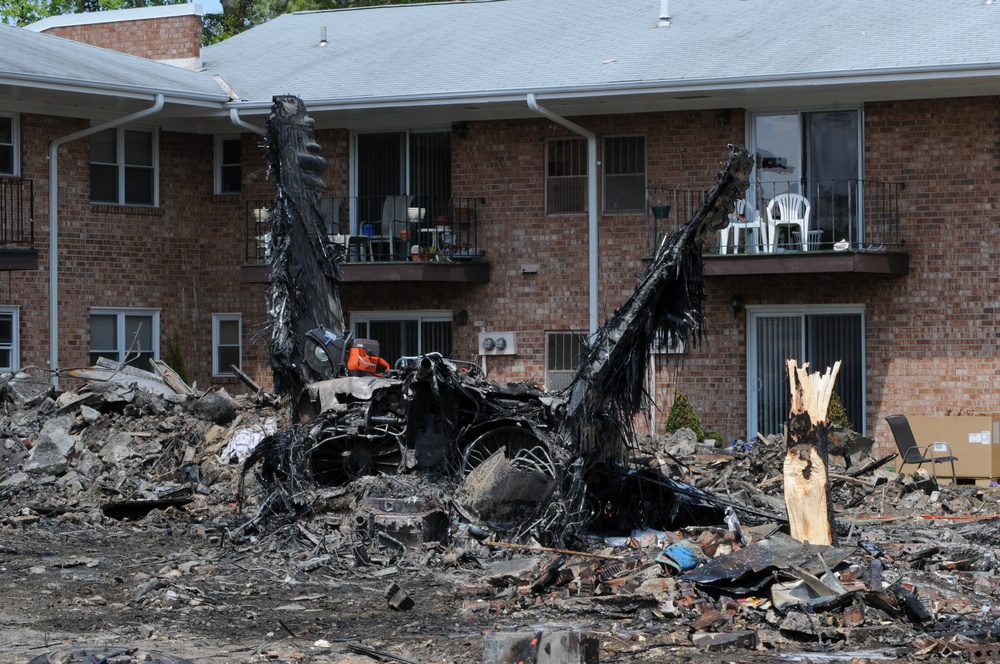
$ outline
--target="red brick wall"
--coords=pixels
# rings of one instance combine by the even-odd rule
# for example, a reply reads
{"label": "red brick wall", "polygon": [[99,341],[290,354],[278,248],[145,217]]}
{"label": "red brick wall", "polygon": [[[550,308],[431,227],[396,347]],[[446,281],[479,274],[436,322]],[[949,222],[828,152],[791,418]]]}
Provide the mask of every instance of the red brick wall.
{"label": "red brick wall", "polygon": [[[485,199],[479,210],[479,245],[486,248],[492,271],[490,283],[429,288],[427,284],[345,284],[341,291],[345,311],[379,308],[407,310],[424,309],[469,310],[470,323],[454,327],[456,359],[475,360],[479,331],[512,331],[517,333],[518,355],[489,357],[487,361],[490,379],[499,382],[526,380],[544,381],[546,331],[588,331],[588,219],[586,214],[544,215],[544,138],[575,136],[565,129],[545,119],[487,123],[471,123],[467,138],[452,137],[454,196]],[[641,133],[647,136],[648,183],[700,189],[710,185],[727,153],[727,143],[743,141],[742,115],[736,112],[729,126],[719,127],[716,112],[688,112],[668,114],[572,118],[599,137]],[[639,214],[600,215],[599,305],[601,322],[630,296],[645,265],[642,259],[646,252],[644,218]],[[657,404],[673,398],[669,383],[657,395]],[[521,275],[521,264],[539,264],[538,274]]]}
{"label": "red brick wall", "polygon": [[202,36],[202,27],[199,15],[188,15],[104,23],[50,27],[45,33],[124,53],[155,60],[167,60],[199,58]]}
{"label": "red brick wall", "polygon": [[[884,453],[894,448],[884,417],[889,414],[1000,413],[992,349],[1000,332],[995,272],[998,259],[997,181],[1000,116],[996,97],[973,99],[875,104],[865,107],[865,179],[908,183],[902,195],[902,232],[912,264],[907,277],[856,275],[763,276],[709,279],[705,340],[680,358],[661,355],[655,395],[657,426],[662,425],[676,391],[687,391],[707,427],[731,440],[745,431],[747,387],[746,318],[734,317],[728,303],[732,294],[741,294],[747,305],[865,304],[867,372],[867,430]],[[469,309],[471,324],[456,328],[457,357],[473,360],[479,330],[512,330],[518,333],[518,356],[488,358],[491,378],[498,381],[544,379],[544,331],[587,328],[586,215],[544,216],[543,138],[570,135],[566,130],[542,119],[471,125],[467,139],[453,139],[455,195],[484,197],[480,233],[494,272],[490,284],[431,289],[424,285],[349,285],[343,292],[345,309],[396,308]],[[599,136],[638,132],[647,135],[648,183],[701,189],[712,182],[728,142],[743,143],[744,115],[734,111],[730,125],[719,127],[715,112],[572,118]],[[630,215],[600,216],[600,304],[602,321],[630,295],[643,266],[643,220]],[[521,263],[539,263],[539,274],[521,276]]]}
{"label": "red brick wall", "polygon": [[[236,379],[211,377],[212,314],[242,312],[246,371],[269,386],[266,352],[254,338],[265,323],[264,287],[239,283],[239,270],[243,262],[244,217],[241,197],[213,195],[213,137],[160,132],[160,208],[94,205],[89,202],[89,141],[85,138],[66,144],[59,150],[59,262],[60,364],[63,369],[89,365],[89,316],[91,307],[148,307],[161,311],[161,358],[168,337],[177,338],[193,379],[203,388],[220,383],[235,393],[246,390]],[[41,261],[39,271],[10,273],[0,279],[0,303],[21,306],[21,365],[47,367],[49,355],[48,314],[49,190],[46,157],[50,141],[87,126],[78,120],[21,114],[23,176],[35,181],[35,233]],[[244,138],[244,185],[248,191],[268,191],[256,136]]]}
{"label": "red brick wall", "polygon": [[[733,293],[742,295],[746,305],[861,304],[866,306],[867,423],[882,453],[893,448],[883,417],[896,411],[914,415],[1000,413],[995,345],[1000,333],[996,265],[1000,262],[997,178],[1000,137],[1000,104],[995,96],[975,99],[875,103],[864,108],[865,179],[906,182],[901,198],[902,233],[911,262],[909,276],[793,275],[709,279],[705,340],[682,356],[660,356],[655,394],[657,427],[662,426],[675,392],[688,392],[705,426],[731,439],[745,430],[747,385],[746,318],[734,317],[728,303]],[[163,132],[160,145],[162,207],[157,211],[90,206],[86,139],[64,146],[60,153],[62,366],[87,364],[89,309],[94,306],[144,306],[161,308],[163,338],[175,333],[201,387],[216,382],[210,377],[212,312],[244,312],[245,369],[258,381],[269,386],[263,285],[240,284],[239,268],[243,261],[243,200],[273,199],[256,136],[244,136],[244,195],[235,197],[212,195],[212,137]],[[467,138],[453,138],[455,196],[481,197],[479,238],[493,269],[489,284],[344,284],[341,293],[344,310],[469,310],[470,323],[455,327],[456,359],[476,359],[477,332],[507,330],[518,333],[518,355],[488,358],[489,377],[499,382],[544,378],[544,332],[588,329],[587,215],[544,215],[544,138],[572,136],[546,119],[471,124]],[[647,135],[648,183],[701,189],[712,183],[729,143],[743,143],[743,114],[734,111],[731,124],[719,127],[715,112],[572,118],[600,137],[630,133]],[[25,114],[21,116],[23,176],[36,180],[36,234],[42,265],[38,272],[0,274],[0,303],[22,306],[22,364],[45,365],[47,358],[47,151],[50,140],[86,126],[84,122]],[[644,268],[645,232],[641,215],[600,216],[600,320],[625,301]],[[317,138],[330,164],[325,176],[330,195],[347,195],[348,135],[346,131],[318,131]],[[521,275],[522,263],[539,263],[538,275]],[[223,381],[228,389],[242,390],[236,381]]]}

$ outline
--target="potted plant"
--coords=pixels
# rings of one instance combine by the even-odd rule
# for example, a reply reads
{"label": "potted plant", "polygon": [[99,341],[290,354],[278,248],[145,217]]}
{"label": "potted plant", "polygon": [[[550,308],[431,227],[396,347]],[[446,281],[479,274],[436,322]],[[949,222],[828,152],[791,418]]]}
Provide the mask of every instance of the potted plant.
{"label": "potted plant", "polygon": [[671,207],[669,203],[669,193],[665,186],[657,187],[652,190],[653,194],[650,199],[651,203],[651,210],[654,217],[657,221],[662,221],[666,219],[670,213]]}

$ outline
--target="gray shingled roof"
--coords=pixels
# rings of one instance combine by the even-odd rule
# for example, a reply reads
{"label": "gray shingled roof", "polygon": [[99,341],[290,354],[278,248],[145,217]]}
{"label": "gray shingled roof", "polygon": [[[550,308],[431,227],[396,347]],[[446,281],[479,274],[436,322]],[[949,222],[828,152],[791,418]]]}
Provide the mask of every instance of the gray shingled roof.
{"label": "gray shingled roof", "polygon": [[[911,79],[951,69],[952,73],[1000,67],[1000,40],[995,37],[1000,21],[1000,2],[977,0],[678,0],[670,2],[671,28],[657,28],[660,0],[494,0],[309,12],[285,15],[205,50],[202,58],[209,73],[219,73],[243,99],[264,101],[274,94],[296,94],[307,100],[333,100],[492,95],[577,89],[581,90],[709,83],[716,86],[767,85],[774,81],[873,75]],[[323,26],[330,44],[318,46]]]}
{"label": "gray shingled roof", "polygon": [[0,81],[64,88],[68,87],[93,90],[131,92],[144,94],[163,93],[172,97],[224,102],[229,98],[211,76],[143,58],[114,52],[74,41],[19,28],[0,23]]}

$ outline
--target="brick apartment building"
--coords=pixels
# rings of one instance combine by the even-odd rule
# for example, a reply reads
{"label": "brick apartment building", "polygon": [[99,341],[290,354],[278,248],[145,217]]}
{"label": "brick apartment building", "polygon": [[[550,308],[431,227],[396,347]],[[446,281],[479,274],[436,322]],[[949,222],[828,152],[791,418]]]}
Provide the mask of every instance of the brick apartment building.
{"label": "brick apartment building", "polygon": [[[0,83],[0,242],[0,356],[7,368],[88,366],[97,356],[164,356],[167,344],[177,344],[197,385],[242,390],[229,362],[268,385],[264,257],[267,230],[256,215],[273,197],[259,144],[273,94],[296,94],[306,102],[328,165],[324,211],[331,235],[348,247],[341,303],[355,333],[379,340],[388,358],[436,350],[484,364],[494,381],[534,380],[557,388],[574,369],[578,344],[629,296],[662,232],[688,219],[732,144],[747,145],[758,157],[747,201],[750,221],[780,192],[802,193],[811,203],[810,231],[778,234],[777,246],[706,247],[707,323],[702,344],[653,352],[652,407],[642,422],[658,428],[676,391],[687,392],[706,426],[728,437],[779,430],[787,410],[786,357],[822,368],[842,359],[837,389],[855,426],[888,451],[893,445],[884,416],[1000,413],[995,344],[1000,335],[998,176],[1000,161],[1000,46],[986,28],[1000,20],[1000,6],[975,0],[908,2],[685,0],[582,0],[570,11],[558,0],[502,0],[307,12],[281,17],[198,52],[200,7],[185,5],[56,17],[22,30],[0,25]],[[483,348],[483,337],[510,341],[503,350]],[[672,207],[664,220],[652,211],[660,203]]]}

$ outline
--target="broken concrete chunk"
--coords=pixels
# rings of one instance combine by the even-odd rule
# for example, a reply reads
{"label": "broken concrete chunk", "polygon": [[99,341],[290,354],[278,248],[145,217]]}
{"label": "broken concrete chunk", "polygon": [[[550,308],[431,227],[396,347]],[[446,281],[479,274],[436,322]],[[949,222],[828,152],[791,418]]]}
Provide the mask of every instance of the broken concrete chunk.
{"label": "broken concrete chunk", "polygon": [[36,408],[48,398],[54,397],[55,393],[54,386],[46,379],[35,377],[22,372],[13,375],[5,374],[6,380],[0,379],[0,391],[4,397],[12,402],[17,409],[32,408]]}
{"label": "broken concrete chunk", "polygon": [[102,460],[107,464],[119,464],[124,460],[138,455],[134,447],[133,437],[126,433],[118,433],[111,436],[101,450],[100,455]]}
{"label": "broken concrete chunk", "polygon": [[50,438],[46,437],[33,447],[26,462],[22,468],[24,472],[35,475],[60,475],[65,472],[68,466],[68,459],[55,442]]}
{"label": "broken concrete chunk", "polygon": [[389,607],[395,610],[404,611],[412,609],[415,604],[414,600],[396,583],[392,583],[386,592]]}
{"label": "broken concrete chunk", "polygon": [[691,638],[694,645],[710,651],[719,651],[731,648],[738,648],[751,650],[756,648],[759,642],[756,632],[751,630],[735,630],[735,631],[716,633],[707,633],[703,632],[694,634]]}

